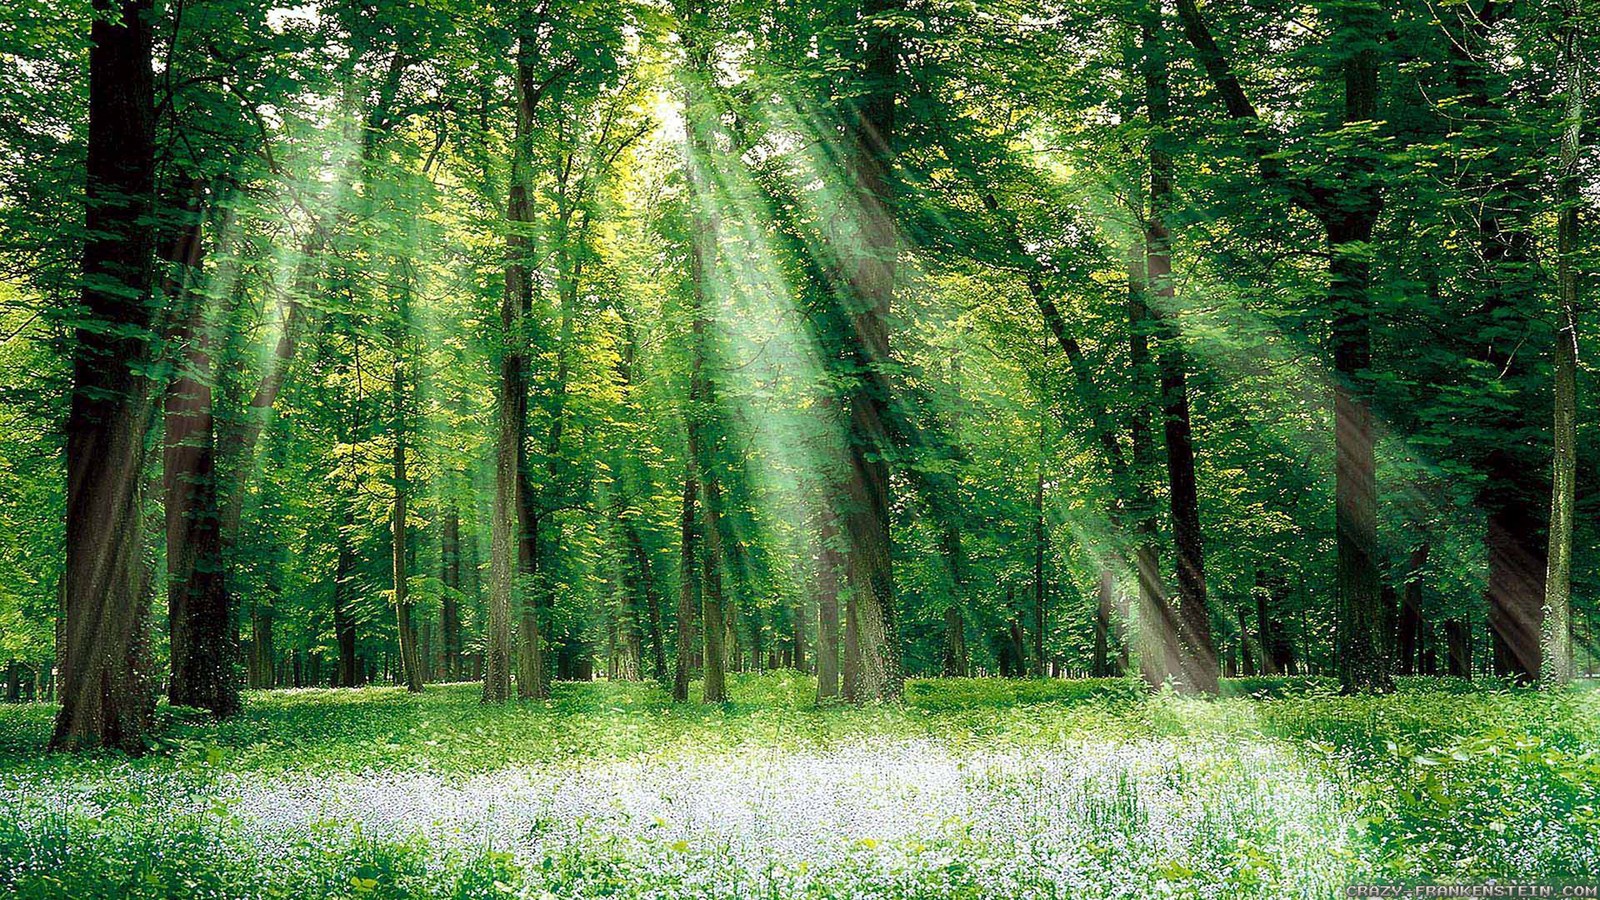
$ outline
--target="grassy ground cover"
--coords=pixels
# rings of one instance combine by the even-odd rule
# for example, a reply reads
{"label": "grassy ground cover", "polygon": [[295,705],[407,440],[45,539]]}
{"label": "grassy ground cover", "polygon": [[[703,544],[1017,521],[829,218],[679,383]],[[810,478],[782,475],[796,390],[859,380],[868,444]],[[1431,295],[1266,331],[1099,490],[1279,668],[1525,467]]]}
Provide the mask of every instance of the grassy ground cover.
{"label": "grassy ground cover", "polygon": [[472,685],[431,686],[421,697],[386,688],[252,693],[240,717],[220,725],[164,709],[161,744],[146,757],[42,755],[53,709],[39,704],[0,708],[0,897],[937,897],[1336,897],[1351,880],[1600,877],[1600,695],[1582,689],[1553,695],[1419,679],[1388,698],[1340,698],[1318,680],[1234,681],[1220,701],[1146,695],[1125,681],[914,681],[902,706],[816,708],[810,681],[795,675],[736,676],[729,705],[674,707],[654,685],[602,683],[560,685],[549,703],[483,708]]}

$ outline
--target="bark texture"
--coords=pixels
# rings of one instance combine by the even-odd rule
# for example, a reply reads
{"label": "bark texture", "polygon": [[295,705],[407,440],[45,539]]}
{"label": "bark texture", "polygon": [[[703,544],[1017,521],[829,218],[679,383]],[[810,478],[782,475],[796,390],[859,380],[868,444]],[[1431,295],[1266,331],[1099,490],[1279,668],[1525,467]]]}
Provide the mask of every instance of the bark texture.
{"label": "bark texture", "polygon": [[149,382],[135,368],[147,355],[153,280],[154,100],[149,0],[97,0],[90,38],[86,237],[83,254],[82,318],[75,334],[71,401],[67,424],[66,562],[62,584],[62,622],[58,661],[61,671],[60,708],[50,745],[57,749],[109,747],[142,751],[153,705],[148,654],[148,597],[143,590],[147,565],[142,553],[141,488],[146,458],[144,435],[152,414]]}

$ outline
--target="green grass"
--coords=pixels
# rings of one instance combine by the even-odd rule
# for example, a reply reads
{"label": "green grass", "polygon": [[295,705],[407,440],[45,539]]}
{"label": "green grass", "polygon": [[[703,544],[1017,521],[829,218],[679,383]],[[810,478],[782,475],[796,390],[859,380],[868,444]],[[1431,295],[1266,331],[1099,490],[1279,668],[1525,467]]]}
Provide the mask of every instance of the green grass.
{"label": "green grass", "polygon": [[394,689],[273,691],[248,694],[244,713],[220,725],[165,707],[157,746],[146,756],[42,754],[54,709],[43,705],[0,707],[0,897],[960,897],[1106,896],[1327,897],[1359,879],[1600,878],[1600,694],[1581,690],[1552,694],[1416,679],[1390,697],[1338,697],[1320,680],[1239,680],[1212,702],[1146,694],[1126,681],[913,681],[903,704],[860,708],[812,703],[813,683],[793,674],[734,677],[730,704],[674,706],[657,686],[600,682],[557,685],[552,701],[484,708],[473,685],[434,686],[418,697]]}

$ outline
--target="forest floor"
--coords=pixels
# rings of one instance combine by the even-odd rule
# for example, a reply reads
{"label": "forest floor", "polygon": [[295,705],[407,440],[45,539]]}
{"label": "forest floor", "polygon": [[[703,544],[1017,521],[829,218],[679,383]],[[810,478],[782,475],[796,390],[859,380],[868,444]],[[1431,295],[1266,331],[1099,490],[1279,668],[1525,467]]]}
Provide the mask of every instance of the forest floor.
{"label": "forest floor", "polygon": [[812,681],[794,674],[734,676],[728,705],[675,707],[655,685],[614,683],[558,684],[550,702],[483,708],[474,685],[434,685],[419,697],[393,689],[252,691],[241,716],[219,725],[164,708],[160,744],[146,757],[42,755],[54,708],[34,704],[0,709],[0,897],[660,897],[733,898],[1336,897],[1353,881],[1600,878],[1600,692],[1580,688],[1553,695],[1440,680],[1409,680],[1396,696],[1345,699],[1314,680],[1233,680],[1221,701],[1145,694],[1126,681],[913,681],[903,705],[861,708],[814,705]]}

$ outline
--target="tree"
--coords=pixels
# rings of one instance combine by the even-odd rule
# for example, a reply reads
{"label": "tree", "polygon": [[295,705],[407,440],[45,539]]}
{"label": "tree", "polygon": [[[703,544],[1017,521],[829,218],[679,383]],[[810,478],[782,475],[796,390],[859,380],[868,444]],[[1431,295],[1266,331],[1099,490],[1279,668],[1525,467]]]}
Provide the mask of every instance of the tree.
{"label": "tree", "polygon": [[1170,220],[1172,215],[1173,167],[1170,152],[1170,100],[1160,0],[1150,0],[1143,31],[1147,113],[1151,128],[1149,151],[1150,210],[1145,227],[1145,278],[1155,309],[1153,318],[1159,335],[1158,363],[1173,537],[1176,552],[1179,661],[1185,686],[1203,694],[1217,693],[1218,663],[1211,633],[1186,371],[1188,364],[1173,302],[1175,290],[1171,268]]}
{"label": "tree", "polygon": [[894,293],[898,249],[892,176],[899,39],[889,19],[900,8],[895,0],[867,0],[860,9],[864,40],[859,65],[862,92],[845,117],[846,173],[856,232],[848,237],[841,261],[855,343],[851,362],[854,378],[849,399],[849,471],[845,531],[850,545],[847,561],[850,589],[847,630],[855,635],[861,665],[847,694],[858,701],[897,699],[903,688],[892,561],[889,411],[891,356],[888,318]]}
{"label": "tree", "polygon": [[1584,81],[1578,46],[1579,35],[1578,4],[1565,5],[1559,57],[1567,98],[1558,172],[1557,303],[1554,386],[1554,449],[1548,561],[1542,622],[1542,682],[1561,685],[1572,679],[1571,584],[1577,473],[1577,387],[1579,280],[1575,256],[1579,250],[1580,177],[1577,170],[1584,116]]}
{"label": "tree", "polygon": [[163,240],[161,254],[171,270],[163,280],[163,295],[181,323],[173,339],[182,349],[178,373],[166,391],[165,408],[164,488],[172,674],[168,689],[171,704],[204,708],[222,717],[239,710],[237,674],[237,622],[224,578],[220,513],[218,504],[213,396],[213,324],[208,321],[203,286],[203,209],[208,186],[198,178],[184,183],[184,205],[173,213],[172,233]]}
{"label": "tree", "polygon": [[1379,18],[1376,4],[1365,2],[1343,4],[1333,13],[1330,68],[1343,78],[1339,178],[1329,184],[1290,173],[1259,125],[1260,115],[1243,90],[1230,61],[1217,44],[1194,0],[1178,0],[1177,7],[1186,35],[1230,118],[1249,123],[1248,141],[1263,181],[1314,217],[1322,227],[1329,250],[1327,301],[1333,319],[1337,580],[1339,602],[1337,659],[1341,684],[1348,691],[1382,691],[1392,687],[1380,641],[1381,598],[1379,589],[1375,442],[1368,379],[1372,361],[1370,307],[1370,244],[1382,204],[1382,179],[1369,132],[1377,117]]}
{"label": "tree", "polygon": [[147,364],[154,278],[154,105],[150,4],[144,0],[96,0],[90,39],[86,239],[84,243],[82,307],[76,325],[72,400],[67,426],[66,568],[63,576],[59,663],[62,672],[61,705],[51,744],[59,750],[101,746],[142,751],[152,708],[148,647],[148,605],[140,510],[146,454],[143,436],[152,412]]}
{"label": "tree", "polygon": [[699,531],[705,539],[698,569],[704,637],[702,699],[709,704],[727,701],[725,678],[726,613],[722,578],[731,542],[723,507],[715,421],[717,400],[708,368],[713,352],[710,345],[713,284],[720,267],[718,203],[712,173],[718,164],[714,158],[717,129],[714,102],[709,95],[710,57],[701,40],[705,14],[693,3],[684,6],[681,13],[684,21],[680,39],[691,62],[685,71],[686,155],[690,225],[690,369],[686,419],[688,454],[694,473],[690,481],[697,485],[700,515]]}

